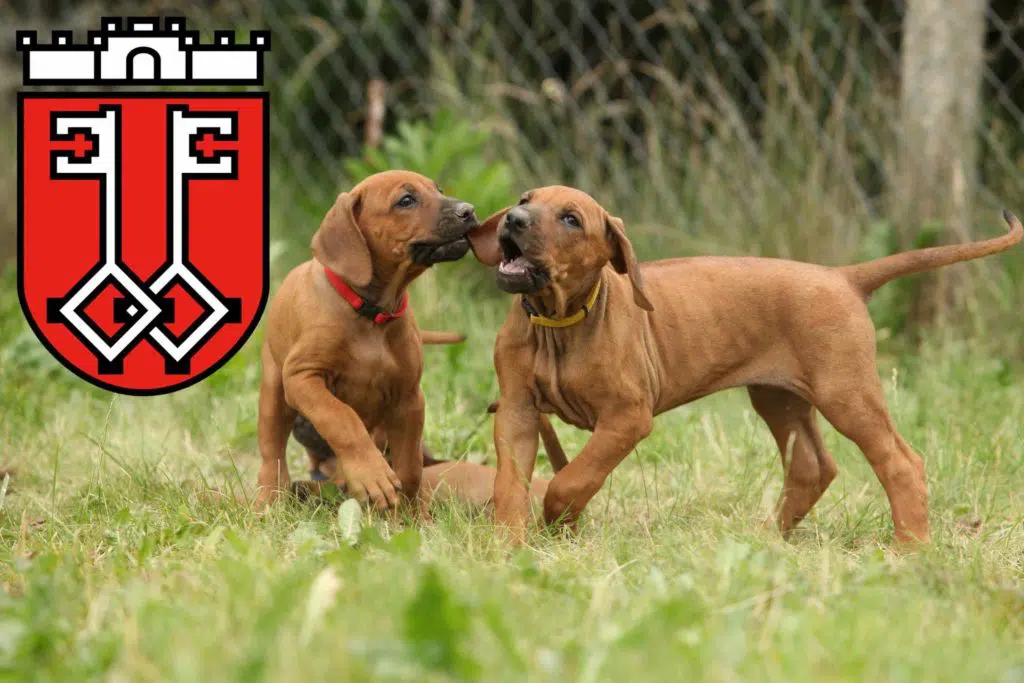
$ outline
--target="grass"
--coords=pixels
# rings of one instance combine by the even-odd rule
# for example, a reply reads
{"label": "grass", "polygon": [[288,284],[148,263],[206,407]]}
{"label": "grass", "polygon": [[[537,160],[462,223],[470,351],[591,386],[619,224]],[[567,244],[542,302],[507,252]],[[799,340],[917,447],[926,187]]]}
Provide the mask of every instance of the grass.
{"label": "grass", "polygon": [[[981,681],[1024,683],[1024,394],[1018,319],[1019,254],[972,265],[980,319],[970,344],[936,338],[914,355],[885,340],[879,367],[897,425],[928,463],[934,543],[918,555],[893,553],[888,504],[857,448],[826,428],[841,475],[789,543],[762,527],[781,486],[781,469],[774,444],[741,391],[717,395],[658,418],[654,433],[619,468],[591,506],[577,539],[537,532],[525,549],[511,552],[495,540],[489,516],[451,504],[434,506],[434,525],[416,528],[370,518],[357,547],[349,547],[333,509],[281,504],[262,516],[248,509],[258,462],[255,434],[260,331],[215,377],[172,396],[146,399],[115,396],[86,387],[51,359],[26,328],[17,305],[13,268],[0,266],[0,467],[15,471],[0,487],[0,680],[249,681],[371,680],[592,681]],[[747,130],[732,87],[715,70],[680,68],[683,80],[662,71],[659,104],[621,97],[605,86],[639,77],[610,71],[567,99],[545,91],[551,80],[505,74],[485,25],[470,55],[433,54],[429,100],[463,114],[491,133],[490,155],[508,163],[518,183],[572,182],[591,190],[625,219],[643,258],[672,253],[757,253],[845,263],[898,227],[879,223],[885,192],[873,186],[888,172],[894,91],[871,70],[866,96],[838,63],[821,62],[855,88],[833,95],[810,78],[802,43],[769,68],[762,131]],[[426,350],[427,442],[441,456],[494,463],[486,405],[497,396],[490,349],[509,302],[494,294],[482,269],[469,262],[431,272],[414,286],[413,306],[423,328],[466,330],[466,345]],[[316,208],[337,188],[316,185],[342,169],[285,153],[286,173],[272,183],[277,233],[294,224],[294,241],[278,245],[275,281],[305,254]],[[1013,199],[1022,187],[1001,156],[982,159],[992,194]],[[875,297],[876,320],[903,316],[899,284]],[[978,214],[977,237],[1002,231],[995,205]],[[633,126],[644,138],[628,145],[594,145]],[[569,454],[577,453],[587,435],[558,426]],[[11,230],[0,225],[0,258],[11,253]],[[291,473],[301,476],[304,456],[291,444]],[[494,87],[507,82],[528,97],[522,102]],[[290,99],[301,122],[314,103]],[[534,136],[520,130],[522,121],[539,121]],[[788,87],[791,61],[802,89]],[[1003,138],[995,123],[986,150]],[[634,66],[661,61],[641,52]],[[322,197],[294,192],[303,182]],[[453,147],[452,157],[481,157]]]}
{"label": "grass", "polygon": [[[0,680],[220,681],[399,680],[561,681],[678,680],[741,681],[1024,681],[1024,438],[1024,389],[1013,367],[987,357],[969,345],[935,344],[910,357],[883,355],[879,363],[895,418],[906,438],[925,455],[932,498],[933,546],[909,557],[891,550],[891,524],[884,494],[858,451],[829,428],[825,437],[840,466],[840,476],[790,543],[761,527],[781,486],[776,448],[741,392],[725,392],[658,418],[653,435],[620,467],[592,505],[577,539],[537,532],[524,550],[511,551],[495,540],[489,517],[452,503],[435,506],[432,526],[414,527],[371,518],[355,548],[345,542],[334,510],[285,503],[260,516],[240,500],[252,492],[258,460],[255,437],[259,333],[224,370],[205,383],[164,398],[128,398],[91,390],[48,361],[21,333],[8,276],[0,293],[5,323],[0,331],[0,462],[17,470],[0,505]],[[494,462],[486,404],[497,394],[490,362],[492,340],[509,302],[468,288],[467,280],[437,270],[414,285],[413,305],[422,327],[468,331],[462,347],[427,349],[424,386],[428,399],[427,441],[445,456]],[[558,425],[570,453],[578,451],[586,435]],[[302,473],[302,455],[293,443],[290,458],[293,475]]]}

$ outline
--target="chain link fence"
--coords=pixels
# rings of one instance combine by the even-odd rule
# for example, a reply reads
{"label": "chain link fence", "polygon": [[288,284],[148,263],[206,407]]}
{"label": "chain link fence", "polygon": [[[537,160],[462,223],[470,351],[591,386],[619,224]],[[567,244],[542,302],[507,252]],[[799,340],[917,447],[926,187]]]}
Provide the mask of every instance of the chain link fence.
{"label": "chain link fence", "polygon": [[[431,153],[431,137],[463,121],[482,136],[478,147],[454,151],[507,167],[510,197],[535,184],[561,183],[582,186],[629,220],[633,231],[648,236],[641,252],[678,246],[673,236],[685,235],[694,251],[706,242],[721,249],[811,258],[849,258],[867,227],[894,216],[892,199],[901,193],[898,168],[906,102],[901,100],[909,1],[742,0],[510,0],[502,3],[477,0],[212,0],[189,2],[0,1],[0,23],[9,28],[2,86],[13,92],[20,75],[13,28],[74,29],[76,41],[108,14],[185,16],[192,28],[269,28],[273,34],[267,82],[272,93],[275,208],[285,222],[292,208],[319,213],[358,166],[345,163],[383,144],[382,156],[401,159]],[[977,110],[965,135],[978,144],[963,192],[984,201],[1021,202],[1024,161],[1024,12],[1018,0],[981,2],[981,57],[977,67]],[[3,195],[5,218],[13,223],[13,195]],[[406,124],[427,121],[416,135]],[[945,40],[967,40],[959,30]],[[13,138],[3,143],[12,154]]]}

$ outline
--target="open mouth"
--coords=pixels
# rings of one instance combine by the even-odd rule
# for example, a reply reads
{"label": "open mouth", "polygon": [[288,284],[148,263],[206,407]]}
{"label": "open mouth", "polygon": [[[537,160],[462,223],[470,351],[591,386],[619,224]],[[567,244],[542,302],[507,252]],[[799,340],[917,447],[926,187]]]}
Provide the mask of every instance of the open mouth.
{"label": "open mouth", "polygon": [[502,260],[499,266],[499,272],[505,275],[514,276],[519,276],[526,275],[533,266],[526,258],[516,243],[510,237],[501,237],[499,242],[502,253]]}
{"label": "open mouth", "polygon": [[499,287],[505,291],[512,293],[531,293],[543,288],[547,283],[548,278],[546,270],[541,266],[530,261],[524,254],[516,242],[510,236],[504,235],[499,237],[499,245],[502,252],[502,259],[498,267],[497,280]]}
{"label": "open mouth", "polygon": [[411,255],[414,262],[420,265],[431,265],[437,263],[460,260],[468,252],[470,245],[468,238],[463,236],[456,239],[444,242],[419,242],[411,245]]}

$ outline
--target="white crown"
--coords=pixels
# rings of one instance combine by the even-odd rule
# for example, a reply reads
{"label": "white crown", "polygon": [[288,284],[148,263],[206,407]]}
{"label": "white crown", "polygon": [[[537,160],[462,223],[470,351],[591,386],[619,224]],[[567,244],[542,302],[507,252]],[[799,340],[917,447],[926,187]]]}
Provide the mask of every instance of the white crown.
{"label": "white crown", "polygon": [[213,44],[200,44],[198,31],[186,30],[183,18],[169,18],[162,30],[159,18],[132,18],[108,17],[101,20],[101,31],[89,31],[87,44],[73,44],[71,31],[53,31],[51,44],[36,44],[36,31],[18,31],[16,35],[17,50],[23,53],[23,83],[29,85],[263,85],[263,55],[270,47],[270,36],[268,31],[250,31],[249,44],[235,44],[232,31],[215,31]]}

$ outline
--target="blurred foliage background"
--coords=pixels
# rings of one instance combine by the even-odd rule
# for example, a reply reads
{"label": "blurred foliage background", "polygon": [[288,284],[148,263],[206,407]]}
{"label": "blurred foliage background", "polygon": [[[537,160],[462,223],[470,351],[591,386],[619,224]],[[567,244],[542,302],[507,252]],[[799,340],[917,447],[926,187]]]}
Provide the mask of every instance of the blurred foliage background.
{"label": "blurred foliage background", "polygon": [[[504,3],[475,0],[231,0],[118,2],[101,0],[0,0],[0,23],[10,31],[0,53],[0,89],[10,104],[20,84],[20,56],[14,51],[14,28],[35,28],[45,43],[51,29],[73,29],[77,41],[105,15],[183,16],[208,39],[215,28],[272,30],[268,85],[272,95],[273,223],[278,271],[307,257],[309,238],[336,192],[376,170],[402,166],[434,176],[448,192],[473,202],[481,215],[500,208],[531,186],[561,182],[585,188],[625,220],[641,258],[710,253],[792,257],[829,264],[874,257],[915,246],[991,236],[1003,230],[999,207],[1024,212],[1024,70],[1024,11],[1017,0],[933,0],[828,2],[824,0],[510,0]],[[884,337],[907,341],[942,335],[982,337],[1001,354],[1019,359],[1022,348],[1015,333],[1022,257],[1017,253],[955,269],[954,275],[902,281],[883,290],[871,304]],[[0,258],[11,269],[15,232],[14,107],[0,107],[0,152],[13,162],[0,167]],[[486,272],[468,261],[432,276],[436,294],[444,294],[446,277],[469,283],[472,296],[505,309]]]}

